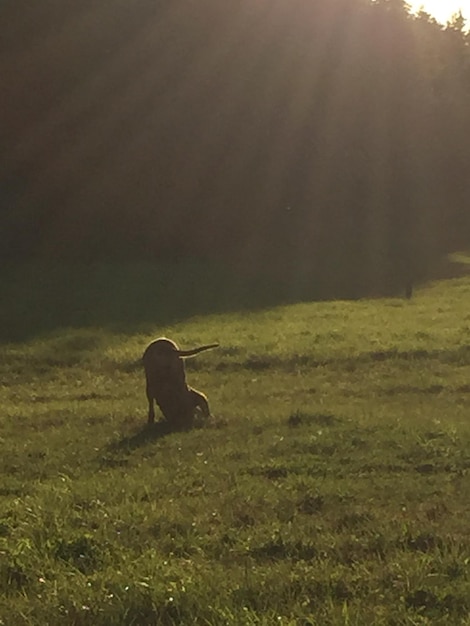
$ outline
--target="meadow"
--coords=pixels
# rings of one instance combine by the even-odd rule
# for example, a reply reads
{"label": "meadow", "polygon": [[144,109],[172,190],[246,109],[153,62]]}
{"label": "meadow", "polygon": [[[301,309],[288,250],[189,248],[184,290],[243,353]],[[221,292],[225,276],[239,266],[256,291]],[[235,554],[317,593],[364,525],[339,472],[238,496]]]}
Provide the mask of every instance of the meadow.
{"label": "meadow", "polygon": [[[259,292],[260,300],[250,309],[248,298],[226,296],[216,307],[217,276],[202,294],[195,288],[169,294],[166,279],[173,269],[161,270],[160,284],[150,271],[141,293],[132,270],[113,281],[112,268],[102,269],[101,279],[59,273],[48,283],[38,267],[4,281],[0,343],[0,626],[187,626],[470,625],[470,276],[421,284],[411,300],[396,298],[273,304]],[[141,356],[147,342],[164,334],[186,347],[219,341],[221,348],[188,361],[188,381],[208,394],[214,416],[191,431],[169,433],[158,427],[146,429],[146,404]],[[198,269],[189,284],[198,283]]]}

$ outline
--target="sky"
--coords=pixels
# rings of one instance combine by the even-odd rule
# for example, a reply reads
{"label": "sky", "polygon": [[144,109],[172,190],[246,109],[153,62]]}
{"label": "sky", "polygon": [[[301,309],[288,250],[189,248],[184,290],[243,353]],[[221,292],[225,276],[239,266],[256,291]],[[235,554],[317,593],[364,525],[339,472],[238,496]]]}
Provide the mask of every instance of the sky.
{"label": "sky", "polygon": [[470,0],[409,0],[409,4],[411,5],[413,11],[419,10],[421,6],[430,14],[443,24],[455,13],[461,9],[464,16],[469,20],[470,18]]}

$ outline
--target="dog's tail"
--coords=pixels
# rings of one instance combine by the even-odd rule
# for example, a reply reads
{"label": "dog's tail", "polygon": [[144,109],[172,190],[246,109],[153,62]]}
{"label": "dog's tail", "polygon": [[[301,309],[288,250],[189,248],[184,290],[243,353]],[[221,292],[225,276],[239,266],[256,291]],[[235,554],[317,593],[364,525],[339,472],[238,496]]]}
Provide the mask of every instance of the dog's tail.
{"label": "dog's tail", "polygon": [[179,349],[176,351],[179,357],[183,357],[182,358],[194,356],[202,352],[207,350],[212,349],[219,347],[219,346],[218,342],[214,344],[204,345],[193,349],[187,350],[179,350]]}

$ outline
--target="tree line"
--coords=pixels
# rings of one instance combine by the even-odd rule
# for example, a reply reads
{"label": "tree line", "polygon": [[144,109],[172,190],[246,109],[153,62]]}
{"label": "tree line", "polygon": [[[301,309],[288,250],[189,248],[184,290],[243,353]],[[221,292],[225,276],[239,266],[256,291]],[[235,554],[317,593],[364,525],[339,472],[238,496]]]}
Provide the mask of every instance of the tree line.
{"label": "tree line", "polygon": [[299,293],[348,296],[392,291],[426,276],[435,261],[446,252],[467,246],[470,240],[469,186],[470,142],[470,55],[464,18],[458,14],[444,27],[423,12],[413,16],[403,0],[148,0],[93,2],[89,0],[45,0],[36,4],[8,0],[2,5],[5,33],[0,44],[0,69],[4,77],[0,150],[0,249],[4,260],[46,259],[51,260],[145,259],[157,261],[185,258],[213,259],[246,274],[266,275],[291,284]]}

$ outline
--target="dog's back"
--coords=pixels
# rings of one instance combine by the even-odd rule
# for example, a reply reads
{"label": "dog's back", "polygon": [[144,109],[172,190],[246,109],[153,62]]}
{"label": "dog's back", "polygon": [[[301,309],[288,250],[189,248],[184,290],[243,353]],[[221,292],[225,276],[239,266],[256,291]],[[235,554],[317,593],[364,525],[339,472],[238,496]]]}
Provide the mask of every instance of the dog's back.
{"label": "dog's back", "polygon": [[186,379],[183,359],[178,354],[178,346],[171,340],[164,338],[160,338],[149,344],[144,353],[143,360],[147,383],[155,392],[153,397],[157,398],[159,390],[172,390],[174,394],[186,388]]}

